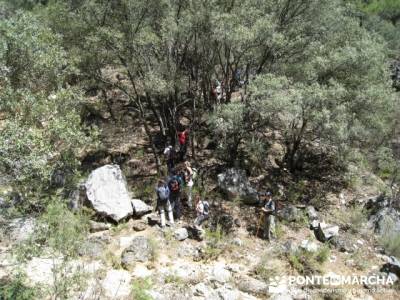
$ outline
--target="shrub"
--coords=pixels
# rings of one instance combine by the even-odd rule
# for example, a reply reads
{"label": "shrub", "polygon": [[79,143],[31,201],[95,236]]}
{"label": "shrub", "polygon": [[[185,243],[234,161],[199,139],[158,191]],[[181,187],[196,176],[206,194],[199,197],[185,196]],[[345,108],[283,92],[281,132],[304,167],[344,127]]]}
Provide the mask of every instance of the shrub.
{"label": "shrub", "polygon": [[400,232],[394,230],[394,224],[393,222],[388,220],[383,225],[383,233],[379,239],[379,242],[385,250],[385,252],[391,255],[398,257],[400,257]]}
{"label": "shrub", "polygon": [[78,251],[88,232],[88,221],[85,215],[81,214],[75,214],[68,210],[65,204],[58,199],[52,199],[47,207],[45,212],[39,219],[35,231],[28,241],[20,245],[16,250],[17,258],[21,261],[27,260],[34,256],[39,256],[45,252],[47,256],[54,258],[53,275],[54,281],[49,291],[51,297],[59,299],[68,299],[72,290],[81,288],[84,283],[83,274],[70,262],[78,256]]}
{"label": "shrub", "polygon": [[204,254],[204,259],[207,260],[213,260],[218,258],[227,248],[226,236],[225,235],[220,224],[218,224],[215,230],[211,230],[207,229],[205,231],[205,239],[207,243]]}
{"label": "shrub", "polygon": [[297,270],[300,274],[305,275],[311,275],[317,273],[317,274],[322,273],[322,267],[325,261],[328,259],[330,252],[329,248],[327,246],[319,247],[319,250],[315,252],[310,252],[303,249],[299,249],[294,252],[289,254],[288,257],[289,262],[293,268]]}
{"label": "shrub", "polygon": [[146,292],[151,289],[152,285],[151,279],[147,278],[145,279],[141,279],[135,280],[135,281],[132,286],[132,298],[136,300],[150,300],[154,299]]}
{"label": "shrub", "polygon": [[35,299],[39,297],[39,290],[35,288],[29,287],[24,284],[25,277],[22,273],[18,273],[10,279],[0,280],[0,299],[5,300],[28,300]]}

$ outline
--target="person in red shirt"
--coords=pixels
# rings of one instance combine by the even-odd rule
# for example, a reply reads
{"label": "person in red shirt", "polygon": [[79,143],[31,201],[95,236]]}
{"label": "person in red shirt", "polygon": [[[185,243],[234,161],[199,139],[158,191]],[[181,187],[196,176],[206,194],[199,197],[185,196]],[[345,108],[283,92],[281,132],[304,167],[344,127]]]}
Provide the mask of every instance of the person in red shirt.
{"label": "person in red shirt", "polygon": [[188,139],[189,135],[189,131],[190,130],[186,129],[182,131],[177,132],[179,144],[180,145],[179,154],[180,161],[185,161],[187,149]]}

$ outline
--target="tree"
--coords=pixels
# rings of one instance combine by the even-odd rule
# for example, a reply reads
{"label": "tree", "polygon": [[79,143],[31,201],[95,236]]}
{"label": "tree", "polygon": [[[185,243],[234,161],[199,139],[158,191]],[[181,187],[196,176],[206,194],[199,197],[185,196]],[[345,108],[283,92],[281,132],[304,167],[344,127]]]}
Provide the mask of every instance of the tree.
{"label": "tree", "polygon": [[66,185],[77,171],[79,163],[77,156],[82,147],[91,141],[81,124],[79,107],[82,99],[79,91],[73,88],[67,87],[66,80],[71,71],[72,66],[68,63],[66,52],[60,47],[60,38],[30,13],[18,13],[13,17],[0,22],[0,32],[2,39],[0,50],[0,91],[2,118],[0,132],[0,166],[2,171],[12,176],[14,189],[21,193],[26,202],[25,207],[42,207],[41,200],[44,191],[48,191],[51,185],[52,177],[57,170],[65,174]]}

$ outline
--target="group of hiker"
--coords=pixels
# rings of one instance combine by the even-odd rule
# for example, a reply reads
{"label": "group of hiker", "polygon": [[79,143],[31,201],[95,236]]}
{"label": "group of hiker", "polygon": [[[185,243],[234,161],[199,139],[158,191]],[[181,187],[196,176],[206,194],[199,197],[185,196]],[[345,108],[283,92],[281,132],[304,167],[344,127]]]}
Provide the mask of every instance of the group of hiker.
{"label": "group of hiker", "polygon": [[[190,162],[186,160],[186,155],[189,136],[189,130],[187,129],[177,132],[179,147],[177,152],[173,146],[167,146],[164,150],[164,155],[168,171],[167,177],[159,180],[156,187],[157,203],[157,209],[160,215],[160,221],[162,229],[167,225],[166,218],[167,213],[169,224],[173,225],[175,222],[179,222],[183,211],[181,195],[186,191],[186,204],[188,208],[196,213],[196,217],[193,223],[196,229],[201,230],[201,226],[204,221],[208,219],[210,206],[208,201],[201,198],[198,193],[195,197],[193,206],[193,188],[197,173],[196,169],[192,168]],[[271,192],[261,192],[258,195],[262,207],[256,235],[257,235],[262,222],[263,226],[263,238],[269,240],[276,238],[275,231],[275,215],[276,207],[275,202],[272,198]]]}
{"label": "group of hiker", "polygon": [[188,129],[186,129],[177,133],[179,145],[179,149],[177,152],[173,146],[169,146],[164,149],[164,154],[168,170],[168,176],[164,179],[159,180],[156,188],[157,200],[157,208],[160,215],[161,226],[163,229],[166,225],[166,212],[168,215],[168,220],[170,224],[173,224],[181,218],[183,209],[181,200],[181,196],[184,190],[186,190],[187,198],[187,206],[191,209],[195,209],[196,213],[196,218],[194,221],[194,225],[199,228],[204,221],[208,218],[209,209],[209,205],[207,201],[201,199],[200,195],[196,195],[194,206],[193,203],[193,193],[194,180],[196,176],[196,170],[192,168],[190,162],[186,160],[186,156],[189,132]]}

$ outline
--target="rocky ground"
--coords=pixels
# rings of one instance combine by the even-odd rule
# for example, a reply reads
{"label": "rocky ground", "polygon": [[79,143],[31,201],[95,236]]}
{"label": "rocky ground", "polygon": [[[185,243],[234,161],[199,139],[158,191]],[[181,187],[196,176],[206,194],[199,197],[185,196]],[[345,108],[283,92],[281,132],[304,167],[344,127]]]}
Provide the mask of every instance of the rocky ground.
{"label": "rocky ground", "polygon": [[[356,275],[361,276],[375,274],[385,277],[390,276],[396,281],[400,271],[400,263],[394,259],[383,254],[374,237],[379,228],[379,211],[368,223],[349,224],[349,219],[345,217],[352,199],[343,194],[336,199],[335,209],[317,211],[313,206],[289,205],[279,212],[276,241],[267,242],[254,235],[257,226],[253,223],[257,216],[255,207],[228,201],[211,205],[214,214],[205,227],[205,234],[200,238],[194,233],[190,217],[162,230],[159,225],[159,217],[142,200],[132,200],[132,216],[117,224],[90,221],[91,232],[80,250],[80,257],[68,263],[69,273],[80,272],[83,284],[80,291],[74,292],[73,299],[270,299],[398,299],[400,294],[396,286],[373,286],[357,285],[332,293],[322,290],[323,286],[313,285],[290,284],[285,276],[301,274],[292,257],[296,251],[319,254],[321,249],[329,248],[326,260],[310,271],[328,276],[343,275]],[[6,238],[3,237],[0,250],[0,277],[4,279],[18,269],[26,272],[28,284],[45,286],[54,283],[54,268],[62,264],[62,257],[33,257],[24,264],[17,264],[12,250],[16,243],[23,241],[34,231],[35,219],[28,218],[14,220],[3,225]],[[372,205],[380,210],[387,209],[382,201],[369,197],[360,200],[360,205]],[[96,185],[93,172],[86,183],[87,193]],[[96,210],[105,212],[100,199],[103,195],[98,193]],[[122,216],[113,207],[108,213],[119,221]],[[221,234],[213,234],[211,229],[216,222],[220,224]],[[121,179],[119,200],[124,198],[124,180]],[[109,166],[107,170],[118,173],[119,167]],[[372,292],[368,288],[380,288],[383,290]]]}
{"label": "rocky ground", "polygon": [[[159,227],[159,216],[153,212],[155,164],[149,149],[143,146],[148,142],[121,98],[118,108],[109,107],[110,114],[103,109],[89,114],[108,120],[114,115],[122,115],[125,126],[116,126],[109,121],[101,123],[103,147],[95,150],[86,149],[82,156],[83,165],[91,173],[70,196],[71,207],[78,210],[87,205],[96,211],[96,216],[90,222],[90,233],[79,250],[79,256],[65,264],[63,257],[55,255],[50,249],[40,256],[31,255],[26,263],[17,263],[15,249],[36,230],[36,219],[31,217],[0,221],[0,282],[21,271],[26,274],[26,284],[52,287],[60,278],[54,277],[56,268],[64,268],[69,277],[79,275],[75,281],[71,281],[72,299],[153,299],[157,300],[202,299],[234,300],[269,299],[400,299],[399,279],[400,273],[400,262],[386,254],[378,241],[386,221],[392,221],[400,232],[400,214],[394,209],[388,207],[387,198],[379,198],[380,190],[377,178],[370,174],[363,175],[357,188],[328,191],[323,202],[297,204],[285,203],[277,216],[277,239],[269,242],[256,237],[258,215],[256,189],[270,183],[272,173],[248,179],[244,171],[233,169],[225,170],[207,182],[207,191],[211,199],[211,216],[200,237],[193,229],[194,212],[186,207],[184,220],[163,230]],[[338,275],[379,276],[393,279],[394,285],[375,285],[361,284],[341,286],[330,292],[327,285],[290,283],[288,277],[306,274],[333,277]],[[272,170],[277,169],[282,151],[282,145],[275,145],[267,159]],[[212,166],[214,162],[207,149],[198,154],[197,163],[201,166]],[[198,143],[205,150],[208,140],[199,136]],[[289,191],[279,189],[278,198]],[[359,212],[368,208],[369,215]]]}

